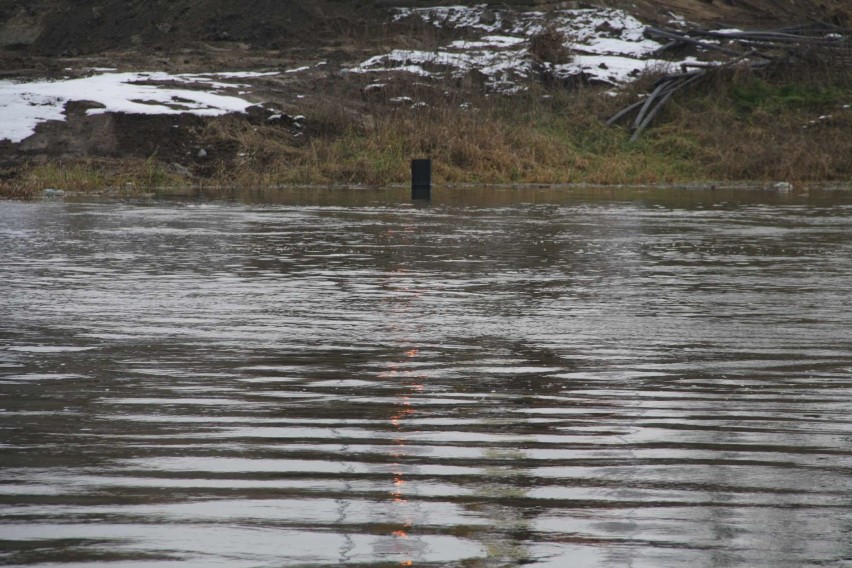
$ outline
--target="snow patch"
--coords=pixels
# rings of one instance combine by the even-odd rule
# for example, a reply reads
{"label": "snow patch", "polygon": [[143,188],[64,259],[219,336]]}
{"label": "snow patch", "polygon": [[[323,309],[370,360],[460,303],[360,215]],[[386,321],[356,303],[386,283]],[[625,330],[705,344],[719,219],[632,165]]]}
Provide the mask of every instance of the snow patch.
{"label": "snow patch", "polygon": [[[236,72],[174,75],[160,72],[138,72],[134,73],[102,73],[83,78],[29,82],[0,81],[0,139],[18,143],[32,135],[39,124],[52,120],[65,120],[65,105],[72,101],[89,101],[98,107],[85,111],[90,115],[113,112],[154,115],[187,113],[202,116],[216,116],[232,113],[241,113],[254,104],[242,98],[221,93],[222,90],[249,86],[226,81],[233,79],[253,78],[278,73]],[[196,85],[204,89],[179,88],[176,84]]]}
{"label": "snow patch", "polygon": [[[453,6],[422,8],[397,8],[394,20],[398,22],[411,18],[419,19],[431,25],[464,33],[469,39],[453,41],[434,51],[396,50],[371,58],[349,70],[355,73],[407,72],[423,76],[460,77],[474,71],[482,75],[487,86],[496,91],[514,92],[523,88],[522,84],[544,70],[558,80],[582,74],[587,80],[616,85],[630,80],[648,67],[662,68],[680,63],[655,59],[651,56],[663,44],[645,37],[643,23],[622,10],[596,8],[558,11],[547,14],[540,12],[519,12],[490,8],[485,3],[471,7]],[[558,65],[536,63],[527,50],[528,40],[546,27],[554,28],[566,37],[565,46],[575,55],[571,63]]]}

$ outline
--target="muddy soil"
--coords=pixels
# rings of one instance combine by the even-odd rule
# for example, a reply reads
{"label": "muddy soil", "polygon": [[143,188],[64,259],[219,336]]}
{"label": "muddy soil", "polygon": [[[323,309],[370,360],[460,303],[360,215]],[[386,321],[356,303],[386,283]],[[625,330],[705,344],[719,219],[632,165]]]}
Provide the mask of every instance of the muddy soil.
{"label": "muddy soil", "polygon": [[215,41],[243,42],[258,48],[294,47],[298,43],[332,39],[377,19],[377,11],[371,3],[335,2],[324,0],[176,0],[1,0],[0,13],[6,23],[0,27],[0,43],[8,48],[21,49],[32,55],[57,56],[89,55],[119,49],[131,49],[145,51],[170,51],[196,42]]}

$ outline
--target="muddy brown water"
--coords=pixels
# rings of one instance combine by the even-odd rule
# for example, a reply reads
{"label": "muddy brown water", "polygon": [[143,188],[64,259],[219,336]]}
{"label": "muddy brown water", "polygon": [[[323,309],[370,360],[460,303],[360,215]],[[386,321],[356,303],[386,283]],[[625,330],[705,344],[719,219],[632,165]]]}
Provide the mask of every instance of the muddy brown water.
{"label": "muddy brown water", "polygon": [[725,191],[528,191],[444,191],[427,207],[412,207],[401,190],[345,192],[280,192],[245,200],[199,199],[0,203],[0,563],[7,565],[150,567],[412,566],[749,567],[852,566],[852,194],[832,191],[808,196]]}

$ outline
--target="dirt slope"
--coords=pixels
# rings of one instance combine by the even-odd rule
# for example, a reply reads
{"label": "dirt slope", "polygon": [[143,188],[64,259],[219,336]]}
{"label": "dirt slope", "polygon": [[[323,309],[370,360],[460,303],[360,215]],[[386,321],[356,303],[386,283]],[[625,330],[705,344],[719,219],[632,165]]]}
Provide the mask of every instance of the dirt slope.
{"label": "dirt slope", "polygon": [[[385,21],[386,7],[406,4],[405,0],[397,2],[359,0],[0,0],[0,47],[31,55],[54,56],[90,55],[112,50],[170,51],[201,42],[238,42],[259,49],[288,49],[369,36],[380,30]],[[703,24],[727,23],[732,25],[771,26],[810,19],[832,20],[843,25],[848,24],[852,1],[848,0],[602,0],[593,4],[626,9],[645,20],[666,19],[675,14]],[[583,7],[593,3],[573,1],[504,0],[494,3],[503,6],[515,4],[518,8]],[[431,2],[415,2],[425,6]]]}
{"label": "dirt slope", "polygon": [[811,20],[819,20],[830,21],[838,25],[847,25],[852,14],[852,2],[848,0],[640,0],[636,1],[615,1],[614,5],[648,20],[670,14],[682,16],[690,21],[706,25],[716,25],[723,24],[754,28],[779,26]]}
{"label": "dirt slope", "polygon": [[359,7],[357,2],[335,2],[324,0],[292,0],[283,2],[276,0],[42,0],[0,0],[0,40],[0,45],[38,55],[80,55],[120,49],[169,50],[196,42],[215,41],[243,42],[257,48],[279,48],[303,41],[328,39],[337,34],[345,33],[355,25],[364,25],[365,17],[375,17],[377,11],[370,5]]}

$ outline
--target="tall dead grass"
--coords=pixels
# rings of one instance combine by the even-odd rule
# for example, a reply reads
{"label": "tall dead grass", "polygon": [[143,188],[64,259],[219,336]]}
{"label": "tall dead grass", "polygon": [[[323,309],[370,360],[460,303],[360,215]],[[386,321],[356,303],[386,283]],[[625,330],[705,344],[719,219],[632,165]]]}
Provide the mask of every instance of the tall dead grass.
{"label": "tall dead grass", "polygon": [[41,195],[44,190],[53,189],[74,193],[87,193],[98,192],[108,189],[119,189],[126,192],[137,193],[165,187],[189,186],[190,180],[173,171],[169,171],[168,166],[159,162],[153,156],[147,160],[131,159],[97,159],[93,158],[59,159],[29,163],[0,179],[0,197],[19,199],[26,199]]}
{"label": "tall dead grass", "polygon": [[[599,88],[581,86],[572,90],[531,85],[527,91],[511,96],[486,94],[474,80],[412,86],[351,106],[340,102],[358,100],[350,84],[348,92],[332,92],[310,109],[305,139],[296,143],[261,129],[240,140],[246,154],[257,158],[242,169],[243,176],[266,172],[264,182],[281,183],[382,185],[409,181],[409,159],[431,156],[437,183],[590,183],[601,184],[668,183],[706,179],[737,180],[852,180],[852,74],[849,67],[823,62],[821,66],[808,61],[758,74],[746,71],[721,74],[674,99],[655,125],[637,144],[628,144],[626,131],[605,127],[602,120],[614,113],[630,94],[612,98]],[[751,107],[743,108],[743,93],[756,93]],[[654,71],[637,83],[636,89],[653,80]],[[394,95],[409,93],[412,99],[401,104]]]}
{"label": "tall dead grass", "polygon": [[212,122],[200,136],[204,141],[231,140],[240,143],[234,159],[222,164],[214,175],[228,183],[251,187],[284,184],[357,184],[373,186],[408,182],[410,175],[409,165],[412,158],[429,157],[433,160],[433,178],[436,183],[452,184],[477,183],[587,183],[608,184],[672,182],[702,173],[683,160],[660,159],[626,143],[622,132],[605,127],[599,119],[616,109],[616,103],[597,89],[585,88],[570,91],[532,85],[528,91],[510,96],[484,93],[475,83],[458,81],[406,90],[415,96],[401,101],[393,90],[364,100],[350,93],[330,92],[314,99],[302,134],[268,125],[253,125],[237,120]]}

